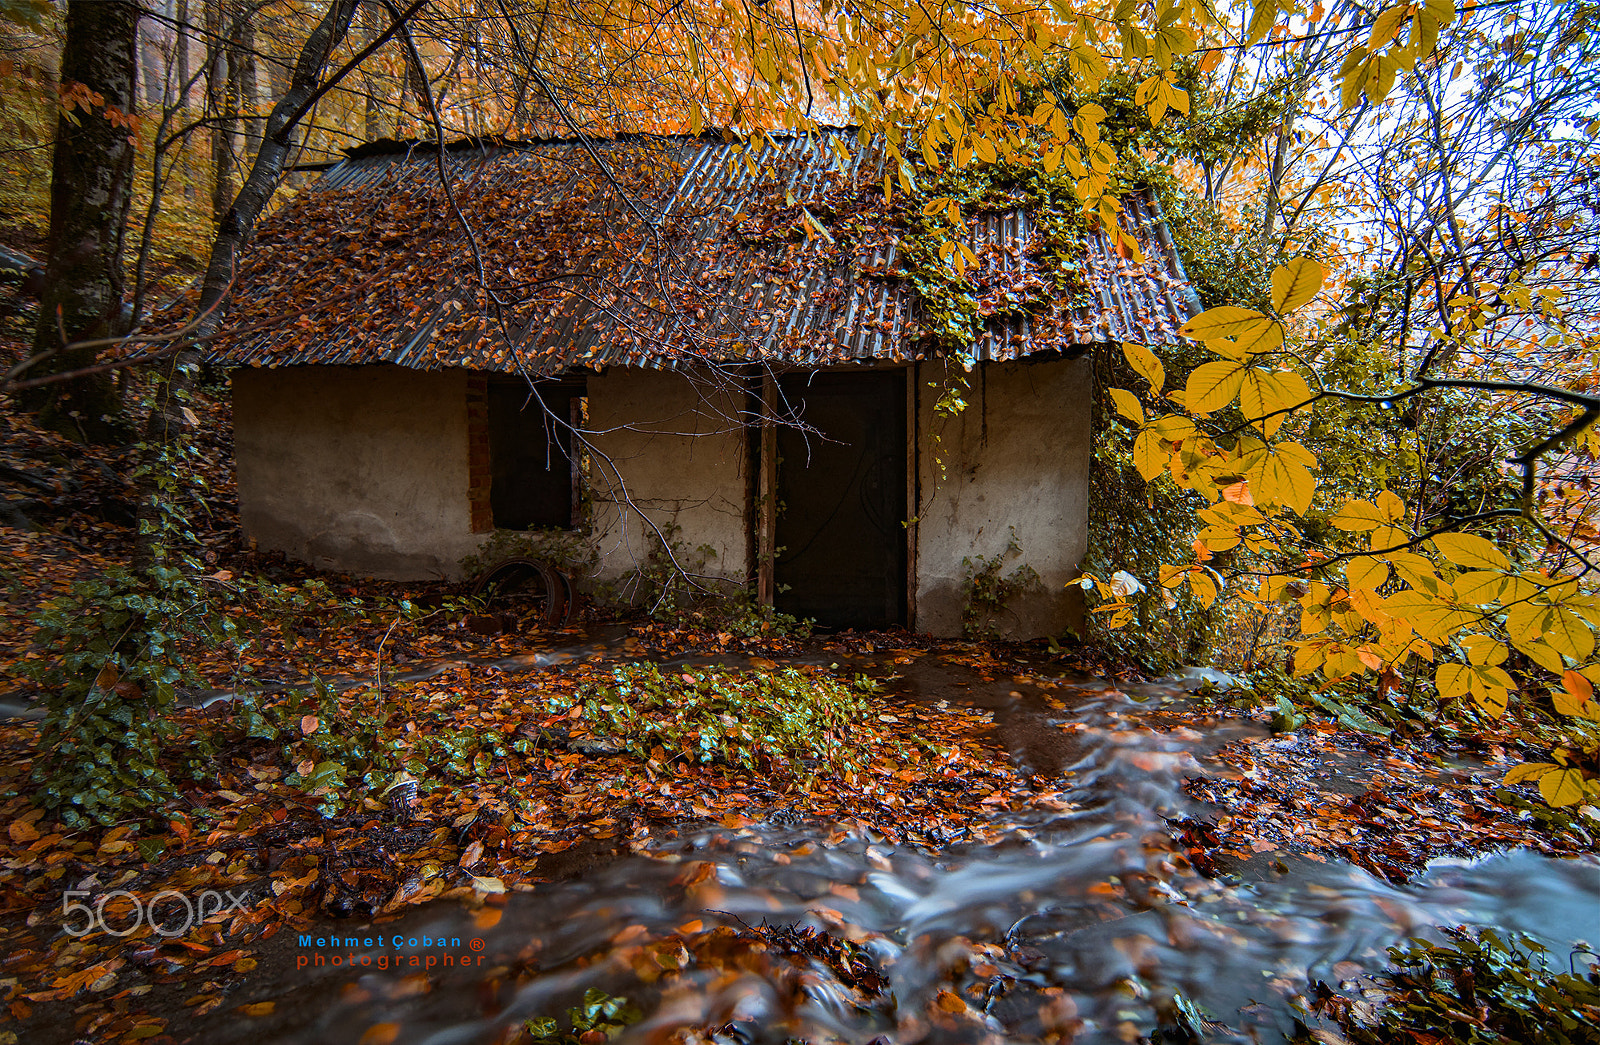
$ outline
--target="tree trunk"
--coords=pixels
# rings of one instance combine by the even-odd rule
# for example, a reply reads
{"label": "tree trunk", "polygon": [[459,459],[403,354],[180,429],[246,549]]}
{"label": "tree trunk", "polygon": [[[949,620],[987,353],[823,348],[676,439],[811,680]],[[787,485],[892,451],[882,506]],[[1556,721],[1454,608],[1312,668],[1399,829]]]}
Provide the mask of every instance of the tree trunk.
{"label": "tree trunk", "polygon": [[[268,117],[259,151],[240,192],[219,223],[199,302],[196,341],[201,343],[216,331],[222,320],[222,303],[232,286],[240,254],[251,237],[256,223],[284,176],[300,122],[308,116],[320,87],[319,79],[331,56],[347,34],[359,0],[332,0],[323,18],[307,38],[295,64],[289,86]],[[157,552],[165,537],[160,531],[160,496],[154,478],[168,443],[187,434],[190,423],[183,403],[199,365],[196,353],[187,351],[179,355],[161,380],[146,428],[148,453],[138,498],[139,524],[134,553],[135,568],[148,568],[157,561]]]}
{"label": "tree trunk", "polygon": [[[112,336],[122,332],[124,238],[132,193],[135,149],[128,129],[107,118],[111,109],[127,115],[135,112],[137,5],[126,0],[70,0],[60,72],[63,86],[81,85],[103,97],[103,104],[61,116],[53,152],[50,223],[45,277],[33,346],[34,354],[51,353],[35,370],[35,375],[68,372],[89,365],[98,349],[68,350],[64,342]],[[119,407],[113,376],[109,372],[24,392],[21,405],[36,412],[45,426],[85,440],[104,440],[117,435]]]}
{"label": "tree trunk", "polygon": [[240,23],[239,30],[232,40],[230,59],[230,94],[235,97],[244,139],[244,156],[253,156],[258,152],[262,134],[262,121],[258,119],[261,103],[255,46],[255,27],[246,19]]}
{"label": "tree trunk", "polygon": [[214,171],[212,198],[213,226],[219,229],[234,196],[232,176],[235,130],[229,87],[235,82],[230,70],[229,23],[220,0],[205,0],[205,19],[210,59],[207,75],[207,111],[213,122],[210,131],[212,160]]}
{"label": "tree trunk", "polygon": [[179,95],[175,103],[181,109],[187,107],[189,102],[188,88],[190,73],[189,50],[191,38],[187,27],[190,13],[188,0],[177,0],[176,13],[177,28],[176,32],[175,55],[177,66],[177,80]]}
{"label": "tree trunk", "polygon": [[251,236],[255,225],[282,178],[295,143],[296,132],[318,90],[320,76],[334,49],[341,43],[348,32],[358,0],[332,0],[321,22],[309,35],[296,62],[288,91],[279,99],[267,121],[264,136],[249,176],[221,222],[203,284],[199,310],[206,317],[200,327],[202,338],[215,330],[220,320],[214,308],[232,284],[239,254]]}

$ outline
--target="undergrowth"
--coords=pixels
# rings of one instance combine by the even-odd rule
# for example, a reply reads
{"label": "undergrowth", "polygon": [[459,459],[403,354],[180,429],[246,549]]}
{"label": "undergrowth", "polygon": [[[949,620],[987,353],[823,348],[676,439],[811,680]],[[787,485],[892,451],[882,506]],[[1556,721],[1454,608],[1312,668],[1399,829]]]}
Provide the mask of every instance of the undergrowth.
{"label": "undergrowth", "polygon": [[793,776],[811,778],[813,769],[823,765],[844,772],[864,770],[870,753],[854,737],[854,727],[867,719],[872,708],[865,696],[876,691],[876,684],[861,675],[849,682],[792,667],[763,671],[715,667],[662,669],[652,663],[618,667],[605,681],[587,684],[572,696],[552,698],[551,710],[559,712],[581,705],[586,723],[599,734],[617,740],[630,752],[652,761],[721,762],[759,771],[786,770]]}
{"label": "undergrowth", "polygon": [[[1546,948],[1526,936],[1512,933],[1503,938],[1492,929],[1445,928],[1447,943],[1412,940],[1407,946],[1389,948],[1392,968],[1374,978],[1384,997],[1384,1005],[1369,1017],[1350,999],[1321,988],[1312,1008],[1318,1015],[1336,1020],[1350,1045],[1390,1045],[1401,1042],[1434,1043],[1438,1045],[1506,1045],[1535,1042],[1556,1045],[1600,1045],[1600,973],[1592,962],[1588,972],[1577,973],[1575,961],[1564,971],[1545,964]],[[1308,1043],[1330,1040],[1324,1034],[1303,1029],[1294,1041]]]}

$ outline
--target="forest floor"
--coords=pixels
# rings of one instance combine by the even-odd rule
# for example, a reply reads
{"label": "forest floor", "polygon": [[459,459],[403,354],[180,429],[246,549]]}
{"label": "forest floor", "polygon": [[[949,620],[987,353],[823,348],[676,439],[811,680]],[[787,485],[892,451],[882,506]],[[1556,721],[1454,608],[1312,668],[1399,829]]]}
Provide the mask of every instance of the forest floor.
{"label": "forest floor", "polygon": [[[33,638],[40,608],[128,558],[132,535],[131,449],[84,448],[0,412],[0,704],[8,718],[0,722],[0,1001],[16,1024],[0,1040],[188,1041],[187,1022],[215,1012],[266,1018],[274,1003],[249,1000],[261,955],[276,936],[456,898],[491,926],[509,895],[584,873],[630,852],[655,852],[697,826],[737,831],[758,823],[813,826],[822,843],[854,831],[923,852],[1000,837],[998,812],[1065,808],[1074,752],[1069,690],[1161,692],[1139,728],[1194,735],[1215,728],[1219,711],[1243,726],[1185,786],[1212,814],[1172,820],[1172,858],[1207,874],[1270,875],[1286,861],[1343,860],[1401,882],[1433,858],[1524,848],[1555,855],[1594,851],[1583,827],[1545,817],[1532,788],[1501,786],[1506,768],[1527,756],[1513,732],[1378,737],[1314,723],[1274,736],[1266,708],[1186,696],[1090,649],[936,640],[902,631],[805,636],[601,615],[593,611],[566,629],[525,628],[486,636],[465,627],[461,586],[380,582],[320,574],[247,548],[237,536],[226,399],[197,403],[209,495],[194,532],[222,611],[236,615],[248,641],[234,647],[195,645],[167,761],[181,789],[161,811],[140,820],[73,830],[40,807],[36,772],[52,757],[38,718],[45,696],[27,668],[53,655]],[[703,762],[682,751],[631,752],[590,722],[583,695],[604,691],[618,667],[647,660],[695,685],[720,666],[762,673],[790,666],[808,680],[877,679],[849,736],[861,759],[854,765]],[[414,798],[373,769],[377,747],[394,742],[431,755]],[[181,754],[201,743],[213,750],[201,772],[181,775]],[[999,704],[963,699],[964,686],[1007,694]],[[186,912],[194,897],[219,898],[201,918]]]}

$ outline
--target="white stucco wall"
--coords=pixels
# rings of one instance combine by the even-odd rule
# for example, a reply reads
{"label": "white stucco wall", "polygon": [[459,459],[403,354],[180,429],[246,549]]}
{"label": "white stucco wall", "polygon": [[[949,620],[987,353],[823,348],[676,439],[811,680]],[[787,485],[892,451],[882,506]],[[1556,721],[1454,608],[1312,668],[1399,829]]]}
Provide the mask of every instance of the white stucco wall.
{"label": "white stucco wall", "polygon": [[[261,547],[331,570],[392,579],[456,578],[456,563],[487,538],[471,531],[466,373],[427,373],[395,367],[309,367],[266,370],[240,368],[233,375],[235,439],[242,528]],[[944,367],[926,362],[915,369],[917,522],[910,559],[915,595],[912,628],[951,637],[961,633],[963,559],[1002,552],[1014,525],[1021,553],[1004,571],[1026,562],[1042,576],[1042,589],[1018,601],[996,625],[1009,638],[1055,635],[1081,623],[1081,600],[1065,589],[1086,551],[1090,448],[1090,363],[1082,360],[992,364],[968,376],[967,409],[952,419],[934,415]],[[743,390],[682,373],[615,368],[587,377],[595,542],[601,557],[597,581],[614,581],[635,571],[653,547],[641,513],[661,526],[677,524],[681,543],[715,550],[705,572],[741,584],[750,573],[750,456]]]}
{"label": "white stucco wall", "polygon": [[1081,599],[1063,586],[1074,576],[1087,549],[1087,502],[1091,439],[1091,368],[1087,359],[989,364],[967,375],[966,409],[954,418],[939,418],[933,410],[946,376],[942,363],[918,365],[920,499],[915,552],[915,630],[941,635],[959,635],[962,627],[964,558],[993,556],[1006,548],[1013,526],[1021,555],[1007,560],[1003,575],[1025,562],[1041,575],[1042,589],[1021,599],[995,623],[1004,637],[1022,639],[1061,634],[1067,626],[1081,626]]}
{"label": "white stucco wall", "polygon": [[320,568],[390,579],[456,578],[458,560],[475,549],[485,535],[472,535],[468,494],[467,375],[463,372],[424,372],[389,366],[347,367],[240,368],[233,373],[234,431],[242,529],[263,550],[276,550]]}
{"label": "white stucco wall", "polygon": [[601,557],[596,580],[613,581],[636,570],[653,548],[645,516],[659,527],[675,524],[681,528],[676,539],[692,550],[708,544],[716,554],[706,563],[705,574],[742,583],[749,573],[749,522],[747,518],[748,436],[740,423],[747,408],[742,388],[705,374],[614,368],[588,377],[589,428],[595,453],[591,459],[595,538]]}

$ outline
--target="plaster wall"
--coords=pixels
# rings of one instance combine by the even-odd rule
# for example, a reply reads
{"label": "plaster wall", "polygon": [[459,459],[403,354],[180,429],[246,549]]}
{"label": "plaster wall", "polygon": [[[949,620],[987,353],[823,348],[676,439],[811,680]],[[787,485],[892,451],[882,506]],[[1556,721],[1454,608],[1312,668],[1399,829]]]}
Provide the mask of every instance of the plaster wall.
{"label": "plaster wall", "polygon": [[716,554],[705,563],[704,574],[743,584],[749,571],[750,521],[748,517],[749,455],[747,431],[739,422],[747,409],[741,388],[730,388],[701,373],[612,368],[588,377],[589,420],[595,540],[601,558],[596,577],[599,582],[615,581],[635,571],[654,548],[645,517],[659,527],[679,526],[676,538],[690,552],[708,544]]}
{"label": "plaster wall", "polygon": [[939,418],[933,408],[945,379],[945,367],[936,361],[917,365],[919,502],[915,544],[915,630],[941,635],[959,635],[962,629],[964,558],[989,557],[1004,551],[1014,532],[1021,554],[1005,560],[1002,575],[1026,563],[1041,577],[1041,588],[1016,599],[994,623],[1004,638],[1024,639],[1061,634],[1068,626],[1082,628],[1082,603],[1076,589],[1066,590],[1087,550],[1087,503],[1091,440],[1091,367],[1087,356],[1077,359],[985,364],[967,376],[966,409],[954,418]]}
{"label": "plaster wall", "polygon": [[466,372],[425,372],[390,366],[269,368],[240,368],[233,373],[234,430],[242,529],[260,548],[279,551],[320,568],[390,579],[456,578],[458,560],[476,549],[486,535],[470,533]]}

